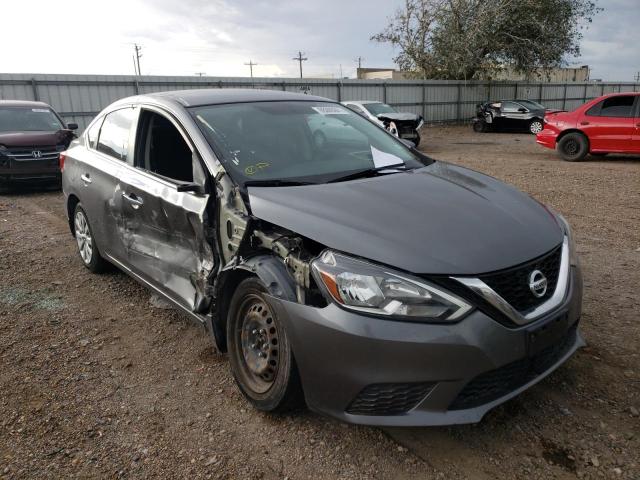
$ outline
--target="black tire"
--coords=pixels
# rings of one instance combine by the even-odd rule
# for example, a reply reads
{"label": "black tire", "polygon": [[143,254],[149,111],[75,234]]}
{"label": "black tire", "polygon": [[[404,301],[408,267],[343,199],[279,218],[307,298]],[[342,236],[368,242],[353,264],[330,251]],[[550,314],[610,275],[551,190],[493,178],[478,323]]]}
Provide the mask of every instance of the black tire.
{"label": "black tire", "polygon": [[413,140],[416,150],[420,145],[421,141],[421,137],[419,133],[417,132],[416,131],[416,136],[414,140]]}
{"label": "black tire", "polygon": [[86,213],[80,203],[75,206],[73,221],[74,236],[78,245],[79,256],[84,266],[94,273],[101,273],[105,271],[107,266],[107,262],[103,258],[100,253],[95,242],[94,236]]}
{"label": "black tire", "polygon": [[488,130],[486,121],[482,119],[478,120],[473,122],[473,128],[474,132],[480,133],[484,133]]}
{"label": "black tire", "polygon": [[587,138],[581,133],[573,132],[575,133],[569,133],[561,138],[557,148],[560,155],[565,161],[580,161],[584,159],[588,152],[589,147]]}
{"label": "black tire", "polygon": [[537,119],[532,119],[529,123],[528,129],[531,134],[536,135],[542,131],[544,127],[543,121],[539,119],[535,118]]}
{"label": "black tire", "polygon": [[238,386],[245,397],[260,411],[279,413],[296,409],[305,404],[301,384],[285,326],[277,317],[267,298],[266,289],[260,280],[253,276],[242,281],[235,290],[231,300],[227,320],[227,339],[229,358],[232,373]]}

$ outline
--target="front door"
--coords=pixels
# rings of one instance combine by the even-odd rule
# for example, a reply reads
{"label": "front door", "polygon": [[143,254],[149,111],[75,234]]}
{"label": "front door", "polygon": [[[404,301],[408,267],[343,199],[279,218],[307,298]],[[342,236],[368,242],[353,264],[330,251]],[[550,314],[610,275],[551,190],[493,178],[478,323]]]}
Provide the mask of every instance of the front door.
{"label": "front door", "polygon": [[635,121],[634,116],[634,102],[637,97],[630,95],[608,97],[586,111],[584,115],[578,122],[578,127],[587,134],[590,144],[590,152],[624,152],[630,150]]}
{"label": "front door", "polygon": [[208,307],[206,291],[208,279],[215,265],[213,252],[205,236],[205,221],[209,197],[205,190],[204,173],[198,157],[177,125],[170,117],[159,112],[142,108],[140,114],[136,137],[135,167],[122,169],[122,214],[124,227],[121,232],[129,268],[136,274],[191,311],[202,312]]}

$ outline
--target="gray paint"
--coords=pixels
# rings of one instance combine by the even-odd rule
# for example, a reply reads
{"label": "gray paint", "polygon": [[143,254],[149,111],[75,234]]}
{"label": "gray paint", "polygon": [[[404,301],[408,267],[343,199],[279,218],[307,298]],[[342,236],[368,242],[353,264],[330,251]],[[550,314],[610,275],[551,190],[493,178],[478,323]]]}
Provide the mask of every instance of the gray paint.
{"label": "gray paint", "polygon": [[315,186],[287,187],[249,187],[251,213],[255,216],[308,237],[326,246],[415,273],[466,275],[485,273],[510,267],[527,261],[551,250],[562,242],[563,233],[551,214],[537,202],[514,188],[483,174],[442,162],[437,162],[420,170],[346,182]]}

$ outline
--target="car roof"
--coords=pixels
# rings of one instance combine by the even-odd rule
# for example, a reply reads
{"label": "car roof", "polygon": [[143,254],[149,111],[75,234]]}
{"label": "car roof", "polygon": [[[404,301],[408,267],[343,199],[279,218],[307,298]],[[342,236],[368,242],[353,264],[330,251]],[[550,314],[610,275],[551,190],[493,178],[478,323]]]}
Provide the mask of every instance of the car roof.
{"label": "car roof", "polygon": [[332,102],[334,101],[323,97],[291,92],[273,90],[251,89],[221,88],[211,88],[207,89],[199,89],[168,91],[149,94],[133,98],[148,98],[160,101],[171,101],[179,103],[185,107],[189,107],[221,104],[255,102],[268,101],[327,101]]}
{"label": "car roof", "polygon": [[347,104],[348,103],[362,105],[366,104],[383,103],[383,102],[378,101],[358,100],[348,100],[350,101],[345,101],[341,103]]}
{"label": "car roof", "polygon": [[38,101],[14,100],[0,100],[0,107],[13,107],[34,108],[38,107],[41,108],[52,108],[48,104]]}

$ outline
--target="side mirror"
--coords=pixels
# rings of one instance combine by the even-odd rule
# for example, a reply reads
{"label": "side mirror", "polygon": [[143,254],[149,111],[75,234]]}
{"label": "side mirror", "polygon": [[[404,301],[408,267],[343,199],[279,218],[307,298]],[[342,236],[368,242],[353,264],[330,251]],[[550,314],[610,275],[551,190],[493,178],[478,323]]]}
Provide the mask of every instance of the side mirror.
{"label": "side mirror", "polygon": [[77,123],[68,123],[67,125],[67,129],[76,131],[79,127]]}
{"label": "side mirror", "polygon": [[195,183],[183,183],[177,185],[176,190],[179,192],[184,192],[203,193],[203,188],[202,186]]}

